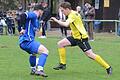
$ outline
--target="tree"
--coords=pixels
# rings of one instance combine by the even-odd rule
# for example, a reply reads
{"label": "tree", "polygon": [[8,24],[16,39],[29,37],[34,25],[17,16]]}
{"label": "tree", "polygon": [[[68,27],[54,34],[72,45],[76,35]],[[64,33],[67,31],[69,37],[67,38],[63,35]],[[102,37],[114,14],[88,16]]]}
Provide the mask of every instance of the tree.
{"label": "tree", "polygon": [[18,1],[16,0],[5,0],[3,1],[4,0],[0,1],[0,8],[1,6],[2,10],[6,10],[4,11],[11,9],[16,9],[17,7],[17,5]]}

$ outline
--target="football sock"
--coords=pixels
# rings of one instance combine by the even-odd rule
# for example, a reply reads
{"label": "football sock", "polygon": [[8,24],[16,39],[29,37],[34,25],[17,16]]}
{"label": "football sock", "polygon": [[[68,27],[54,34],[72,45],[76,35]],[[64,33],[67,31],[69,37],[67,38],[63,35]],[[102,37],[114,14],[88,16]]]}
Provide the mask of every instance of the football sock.
{"label": "football sock", "polygon": [[42,53],[41,54],[39,57],[38,64],[38,69],[43,69],[46,62],[47,56],[49,55]]}
{"label": "football sock", "polygon": [[58,48],[60,59],[60,63],[65,64],[66,64],[66,52],[65,48]]}
{"label": "football sock", "polygon": [[106,69],[110,67],[110,65],[105,62],[99,55],[96,55],[95,61],[101,65]]}
{"label": "football sock", "polygon": [[36,58],[36,65],[38,65],[39,58]]}
{"label": "football sock", "polygon": [[30,55],[29,60],[30,65],[31,67],[35,67],[36,65],[36,56],[34,55]]}

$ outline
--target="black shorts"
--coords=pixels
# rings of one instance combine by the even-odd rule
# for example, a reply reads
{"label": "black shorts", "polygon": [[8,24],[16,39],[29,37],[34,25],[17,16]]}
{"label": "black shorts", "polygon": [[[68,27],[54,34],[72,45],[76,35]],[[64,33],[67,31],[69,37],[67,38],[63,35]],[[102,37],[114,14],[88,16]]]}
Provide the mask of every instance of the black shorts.
{"label": "black shorts", "polygon": [[88,38],[82,39],[75,39],[71,36],[67,37],[67,38],[70,42],[72,47],[73,46],[79,46],[81,48],[83,52],[85,52],[91,49],[91,47],[88,41]]}

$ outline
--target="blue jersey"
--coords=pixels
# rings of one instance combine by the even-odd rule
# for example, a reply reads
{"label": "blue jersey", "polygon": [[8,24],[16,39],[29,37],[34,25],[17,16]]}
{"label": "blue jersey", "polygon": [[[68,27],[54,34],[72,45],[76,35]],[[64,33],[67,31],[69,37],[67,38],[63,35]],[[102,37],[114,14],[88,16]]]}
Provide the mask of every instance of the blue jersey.
{"label": "blue jersey", "polygon": [[27,15],[26,19],[25,28],[25,32],[22,36],[21,34],[19,38],[19,43],[21,43],[25,41],[33,41],[35,37],[35,32],[38,28],[39,30],[39,21],[36,14],[33,12],[29,12],[25,13]]}

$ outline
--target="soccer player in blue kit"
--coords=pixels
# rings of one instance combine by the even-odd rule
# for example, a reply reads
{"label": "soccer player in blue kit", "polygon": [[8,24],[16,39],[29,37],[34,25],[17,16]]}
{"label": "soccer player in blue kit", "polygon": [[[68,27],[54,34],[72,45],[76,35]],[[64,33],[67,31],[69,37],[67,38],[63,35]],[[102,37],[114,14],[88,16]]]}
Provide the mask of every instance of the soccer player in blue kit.
{"label": "soccer player in blue kit", "polygon": [[[44,8],[40,5],[35,5],[34,10],[34,11],[22,13],[20,16],[20,24],[21,24],[18,28],[19,34],[20,32],[19,40],[19,44],[20,48],[30,54],[29,61],[31,68],[31,75],[35,75],[33,74],[38,75],[44,77],[48,77],[44,72],[44,65],[45,65],[48,54],[48,49],[43,45],[41,43],[34,40],[35,36],[35,32],[39,30],[39,22],[38,18],[41,17],[44,11]],[[39,58],[38,63],[36,66],[36,54],[39,54]]]}

